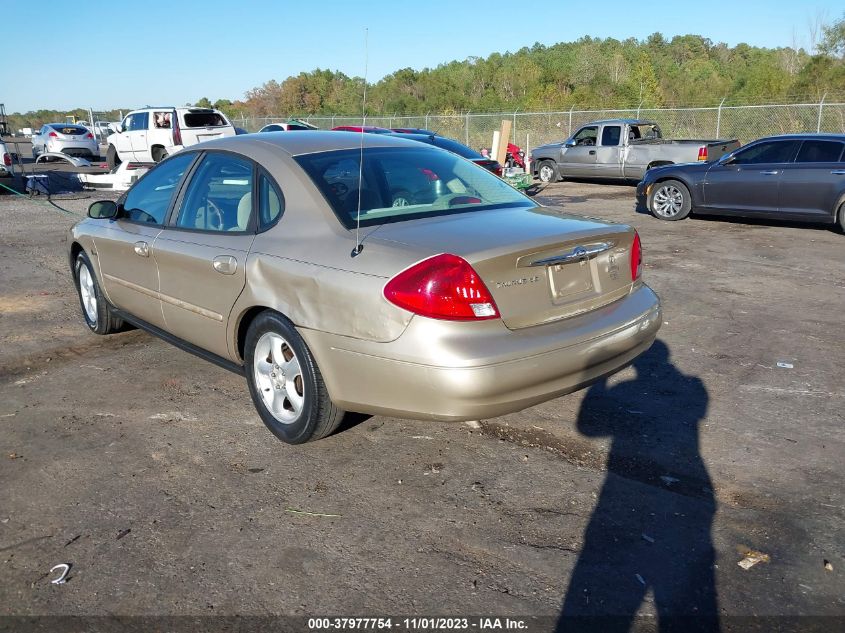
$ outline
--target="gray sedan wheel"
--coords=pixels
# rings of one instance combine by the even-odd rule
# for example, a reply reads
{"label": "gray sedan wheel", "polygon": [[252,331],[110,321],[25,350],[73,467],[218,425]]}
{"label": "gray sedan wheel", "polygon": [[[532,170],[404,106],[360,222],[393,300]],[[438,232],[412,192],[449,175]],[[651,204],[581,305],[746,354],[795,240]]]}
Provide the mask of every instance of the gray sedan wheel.
{"label": "gray sedan wheel", "polygon": [[551,161],[542,161],[538,170],[538,177],[541,182],[546,183],[556,182],[558,178],[556,169]]}
{"label": "gray sedan wheel", "polygon": [[648,208],[653,215],[661,220],[676,221],[687,217],[691,210],[691,198],[688,188],[678,180],[666,180],[653,185],[648,200]]}

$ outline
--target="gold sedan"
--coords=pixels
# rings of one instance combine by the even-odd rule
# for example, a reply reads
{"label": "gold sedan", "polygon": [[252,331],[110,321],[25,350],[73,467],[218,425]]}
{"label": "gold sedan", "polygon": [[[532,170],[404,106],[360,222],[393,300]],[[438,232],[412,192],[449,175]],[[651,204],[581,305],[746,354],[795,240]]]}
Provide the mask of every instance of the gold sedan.
{"label": "gold sedan", "polygon": [[486,170],[447,151],[400,138],[349,133],[308,131],[249,135],[211,141],[173,155],[151,170],[118,200],[93,202],[88,217],[71,228],[69,256],[85,320],[92,332],[109,335],[128,322],[246,377],[255,408],[266,425],[280,440],[299,444],[334,432],[346,411],[438,420],[469,420],[506,414],[573,391],[622,368],[651,345],[661,324],[659,299],[641,279],[642,255],[639,237],[632,228],[574,216],[535,203]]}

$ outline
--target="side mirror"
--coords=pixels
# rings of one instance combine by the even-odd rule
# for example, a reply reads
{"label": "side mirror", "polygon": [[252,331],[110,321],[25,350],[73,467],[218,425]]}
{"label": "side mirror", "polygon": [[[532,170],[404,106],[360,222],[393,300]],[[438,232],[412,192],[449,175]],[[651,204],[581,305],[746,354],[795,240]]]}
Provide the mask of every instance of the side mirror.
{"label": "side mirror", "polygon": [[114,219],[118,213],[118,206],[114,201],[108,200],[95,201],[89,206],[88,213],[88,217],[94,219]]}
{"label": "side mirror", "polygon": [[569,140],[564,143],[564,147],[568,148],[575,147],[576,143],[572,140]]}
{"label": "side mirror", "polygon": [[732,164],[735,159],[734,155],[732,154],[728,154],[723,156],[718,161],[720,165],[722,165],[726,166]]}

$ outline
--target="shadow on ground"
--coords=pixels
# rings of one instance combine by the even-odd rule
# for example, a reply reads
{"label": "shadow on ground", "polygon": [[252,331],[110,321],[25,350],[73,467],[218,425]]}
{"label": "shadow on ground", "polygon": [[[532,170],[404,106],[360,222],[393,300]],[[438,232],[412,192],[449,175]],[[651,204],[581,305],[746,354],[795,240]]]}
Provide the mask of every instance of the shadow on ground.
{"label": "shadow on ground", "polygon": [[583,546],[570,580],[558,624],[558,631],[628,631],[637,628],[636,615],[655,615],[660,631],[719,631],[717,599],[714,577],[714,552],[711,535],[715,501],[710,478],[699,451],[699,426],[708,410],[708,394],[700,378],[682,374],[671,362],[668,346],[659,339],[650,350],[635,361],[636,378],[609,386],[607,378],[591,386],[579,411],[578,430],[588,437],[611,436],[606,479],[585,532]]}

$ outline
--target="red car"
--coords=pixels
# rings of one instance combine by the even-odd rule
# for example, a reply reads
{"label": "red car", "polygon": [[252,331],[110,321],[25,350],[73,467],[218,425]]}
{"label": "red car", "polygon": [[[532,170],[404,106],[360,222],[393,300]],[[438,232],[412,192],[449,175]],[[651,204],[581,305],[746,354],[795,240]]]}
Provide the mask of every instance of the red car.
{"label": "red car", "polygon": [[332,128],[333,131],[341,131],[373,133],[378,134],[393,134],[392,130],[375,126],[340,126]]}

